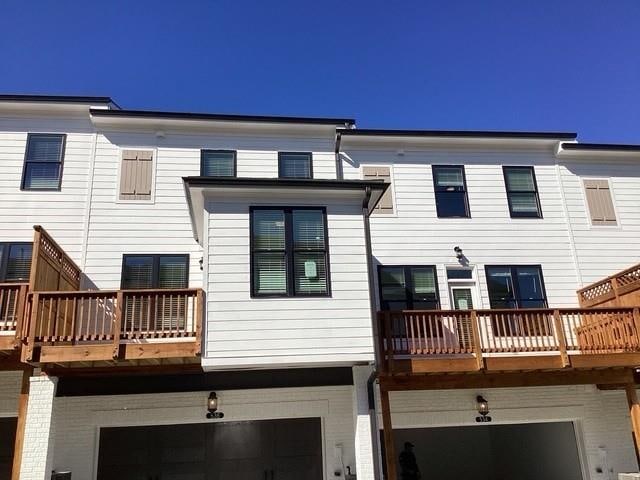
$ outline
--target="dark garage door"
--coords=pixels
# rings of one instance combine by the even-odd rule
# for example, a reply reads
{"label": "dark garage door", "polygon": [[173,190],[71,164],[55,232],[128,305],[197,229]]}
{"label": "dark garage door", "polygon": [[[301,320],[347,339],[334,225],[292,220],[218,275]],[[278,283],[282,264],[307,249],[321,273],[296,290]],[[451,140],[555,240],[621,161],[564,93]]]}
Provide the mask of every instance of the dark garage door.
{"label": "dark garage door", "polygon": [[10,480],[13,458],[17,418],[0,418],[0,480]]}
{"label": "dark garage door", "polygon": [[233,480],[322,480],[322,455],[321,426],[319,418],[242,422],[230,422],[141,427],[103,428],[100,434],[98,480]]}
{"label": "dark garage door", "polygon": [[[414,444],[414,453],[423,479],[452,480],[466,479],[481,480],[583,480],[573,422],[547,423],[496,425],[486,424],[464,427],[448,427],[405,429],[394,429],[394,438],[397,457],[401,454],[405,441]],[[397,466],[400,479],[401,468],[398,462]]]}

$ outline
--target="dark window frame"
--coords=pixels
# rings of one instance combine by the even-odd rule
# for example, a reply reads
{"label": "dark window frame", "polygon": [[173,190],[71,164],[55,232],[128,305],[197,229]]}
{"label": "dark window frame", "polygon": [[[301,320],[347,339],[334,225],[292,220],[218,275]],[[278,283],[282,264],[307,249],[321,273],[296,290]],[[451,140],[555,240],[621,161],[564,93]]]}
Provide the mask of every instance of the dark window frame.
{"label": "dark window frame", "polygon": [[[432,176],[434,188],[434,193],[436,206],[436,210],[438,218],[471,218],[468,196],[468,190],[466,180],[465,165],[432,165]],[[452,192],[444,190],[444,187],[438,187],[436,180],[436,174],[437,170],[443,168],[457,168],[461,169],[463,182],[462,190],[456,190]],[[441,213],[438,200],[440,195],[446,195],[452,193],[460,193],[461,191],[464,195],[464,201],[465,215],[445,215]]]}
{"label": "dark window frame", "polygon": [[[532,166],[503,166],[503,175],[508,203],[511,218],[543,218],[538,187],[535,172],[535,168]],[[534,191],[526,190],[510,190],[508,181],[507,180],[507,170],[523,170],[530,171],[532,176]],[[537,207],[537,212],[514,212],[512,206],[511,193],[534,193]]]}
{"label": "dark window frame", "polygon": [[159,282],[159,273],[160,257],[181,257],[185,258],[186,269],[185,276],[185,286],[181,288],[189,288],[189,280],[190,254],[123,254],[122,258],[121,279],[121,289],[125,290],[124,282],[125,280],[125,264],[127,258],[131,258],[152,257],[152,277],[153,275],[152,286],[147,289],[149,290],[160,289],[158,286]]}
{"label": "dark window frame", "polygon": [[[278,153],[278,178],[284,179],[291,178],[304,179],[302,178],[312,179],[314,178],[313,173],[313,152],[295,151],[283,151]],[[305,177],[287,177],[282,175],[282,169],[283,155],[309,155],[309,176]]]}
{"label": "dark window frame", "polygon": [[520,304],[523,300],[520,295],[518,282],[513,280],[517,278],[517,268],[538,268],[542,294],[543,292],[545,307],[533,307],[533,309],[548,308],[548,299],[544,279],[543,269],[541,264],[507,264],[505,265],[486,265],[484,267],[487,285],[487,292],[489,299],[491,309],[495,309],[492,305],[492,296],[489,287],[490,276],[489,275],[489,269],[494,268],[510,269],[512,284],[514,291],[514,301],[516,304],[516,309],[525,309],[528,307],[524,307]]}
{"label": "dark window frame", "polygon": [[[31,245],[33,249],[33,243],[34,242],[22,241],[9,241],[5,242],[0,242],[0,246],[3,246],[2,255],[0,258],[0,283],[28,283],[30,279],[11,280],[7,280],[6,278],[8,267],[9,251],[12,246],[21,245]],[[32,251],[32,257],[33,255],[33,250]]]}
{"label": "dark window frame", "polygon": [[[237,150],[219,149],[200,149],[200,175],[205,176],[209,178],[237,178]],[[204,174],[204,157],[207,152],[218,153],[233,153],[233,176],[209,176]]]}
{"label": "dark window frame", "polygon": [[[24,156],[20,191],[61,191],[61,187],[63,174],[67,134],[45,133],[28,133],[27,138]],[[57,137],[62,139],[61,143],[60,156],[58,163],[59,165],[58,182],[56,187],[46,188],[31,188],[25,186],[26,180],[27,166],[29,163],[34,164],[42,163],[53,164],[53,162],[45,162],[31,161],[28,159],[29,147],[31,141],[33,137],[37,137],[39,136]]]}
{"label": "dark window frame", "polygon": [[389,310],[383,297],[382,284],[382,279],[381,275],[384,268],[401,268],[404,270],[405,282],[405,296],[407,304],[407,310],[413,310],[414,300],[412,290],[413,284],[411,274],[410,276],[411,269],[418,268],[432,268],[434,272],[434,277],[436,301],[437,306],[434,310],[441,310],[441,302],[438,278],[437,265],[378,265],[378,289],[380,309],[387,312]]}
{"label": "dark window frame", "polygon": [[[326,207],[320,206],[277,206],[251,206],[249,214],[250,220],[249,232],[250,244],[250,294],[251,298],[291,298],[302,297],[306,298],[317,297],[332,297],[331,285],[329,241],[327,216]],[[256,292],[254,281],[255,270],[254,265],[254,252],[270,252],[265,250],[256,250],[254,247],[254,212],[261,210],[280,210],[284,212],[285,232],[285,248],[284,250],[286,271],[286,283],[287,291],[283,293],[263,294]],[[305,252],[325,253],[325,267],[327,283],[327,288],[325,293],[301,293],[295,291],[295,266],[294,261],[295,257],[293,225],[292,214],[293,210],[316,210],[322,212],[324,225],[324,250],[301,250]]]}

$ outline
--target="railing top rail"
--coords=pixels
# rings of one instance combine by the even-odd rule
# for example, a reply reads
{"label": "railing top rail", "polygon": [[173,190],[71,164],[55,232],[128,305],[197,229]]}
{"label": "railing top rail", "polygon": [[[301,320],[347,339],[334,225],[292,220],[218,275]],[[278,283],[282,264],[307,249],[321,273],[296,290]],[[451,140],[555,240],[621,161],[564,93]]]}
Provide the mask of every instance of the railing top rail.
{"label": "railing top rail", "polygon": [[30,284],[27,282],[2,282],[4,283],[0,283],[0,288],[11,287],[15,288],[16,287],[27,286]]}
{"label": "railing top rail", "polygon": [[146,289],[124,290],[92,290],[70,291],[43,291],[35,292],[42,296],[56,296],[71,297],[75,296],[79,297],[94,296],[114,296],[121,292],[126,295],[163,294],[196,294],[203,289],[200,288],[188,288],[184,289]]}
{"label": "railing top rail", "polygon": [[629,312],[633,311],[634,307],[570,307],[568,308],[542,308],[520,309],[488,309],[466,310],[379,310],[377,315],[382,316],[386,314],[395,315],[414,315],[418,314],[445,315],[467,315],[472,312],[483,315],[498,314],[514,314],[539,313],[552,314],[556,309],[561,313],[597,313],[620,312]]}

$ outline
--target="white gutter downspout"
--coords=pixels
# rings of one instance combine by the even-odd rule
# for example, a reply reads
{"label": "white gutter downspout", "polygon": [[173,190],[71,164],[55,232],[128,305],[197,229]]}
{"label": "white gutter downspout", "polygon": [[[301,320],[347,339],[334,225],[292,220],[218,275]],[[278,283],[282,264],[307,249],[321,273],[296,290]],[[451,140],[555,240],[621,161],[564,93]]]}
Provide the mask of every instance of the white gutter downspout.
{"label": "white gutter downspout", "polygon": [[83,238],[82,243],[80,267],[83,273],[86,267],[87,253],[89,234],[90,218],[92,206],[92,195],[94,180],[95,163],[97,147],[97,141],[98,133],[94,129],[93,139],[90,156],[88,177],[87,194],[87,198],[83,226]]}

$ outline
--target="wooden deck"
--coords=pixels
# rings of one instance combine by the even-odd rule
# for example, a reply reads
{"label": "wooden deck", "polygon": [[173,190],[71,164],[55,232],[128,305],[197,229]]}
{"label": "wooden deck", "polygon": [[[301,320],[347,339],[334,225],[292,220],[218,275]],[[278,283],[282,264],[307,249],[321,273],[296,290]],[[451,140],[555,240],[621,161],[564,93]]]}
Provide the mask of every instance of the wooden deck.
{"label": "wooden deck", "polygon": [[620,306],[635,306],[640,305],[640,264],[629,268],[583,288],[577,291],[579,302],[581,307],[605,306],[607,307]]}
{"label": "wooden deck", "polygon": [[378,313],[379,347],[382,359],[380,375],[436,374],[451,373],[543,371],[574,369],[596,369],[640,366],[640,313],[636,307],[608,308],[536,309],[517,310],[387,311]]}
{"label": "wooden deck", "polygon": [[112,364],[144,365],[200,362],[203,301],[203,291],[199,289],[163,289],[154,290],[67,291],[35,292],[28,297],[22,340],[22,361],[27,363],[68,366],[102,366]]}

